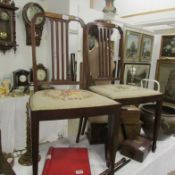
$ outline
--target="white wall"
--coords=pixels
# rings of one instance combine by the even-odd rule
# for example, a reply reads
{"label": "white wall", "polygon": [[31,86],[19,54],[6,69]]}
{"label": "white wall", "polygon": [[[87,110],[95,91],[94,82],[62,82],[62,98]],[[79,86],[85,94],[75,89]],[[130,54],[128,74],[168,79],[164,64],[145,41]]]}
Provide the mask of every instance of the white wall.
{"label": "white wall", "polygon": [[[26,37],[25,28],[22,17],[22,12],[23,6],[27,3],[32,1],[28,0],[15,0],[15,6],[19,8],[16,12],[16,40],[18,45],[16,53],[14,53],[13,49],[9,50],[4,54],[2,53],[4,52],[0,52],[0,81],[3,77],[8,76],[12,76],[12,71],[14,71],[18,69],[24,69],[28,70],[31,68],[32,62],[31,50],[31,46],[26,46]],[[46,54],[46,42],[44,38],[43,36],[39,50],[41,50],[39,55],[40,59],[47,59]],[[46,8],[46,4],[45,1],[41,0],[36,0],[32,2],[36,2],[40,4],[44,9]],[[46,32],[44,30],[43,35],[44,36]]]}
{"label": "white wall", "polygon": [[48,11],[54,12],[55,13],[68,14],[69,10],[69,6],[70,8],[69,4],[69,0],[47,0]]}

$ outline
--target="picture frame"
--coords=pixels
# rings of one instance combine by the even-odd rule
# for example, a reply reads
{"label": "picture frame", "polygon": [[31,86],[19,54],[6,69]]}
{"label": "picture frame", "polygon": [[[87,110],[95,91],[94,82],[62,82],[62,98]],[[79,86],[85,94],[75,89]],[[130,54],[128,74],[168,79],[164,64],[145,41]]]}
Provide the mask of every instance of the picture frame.
{"label": "picture frame", "polygon": [[153,41],[153,36],[144,34],[143,33],[141,42],[140,57],[140,61],[143,62],[150,62],[151,60],[152,55]]}
{"label": "picture frame", "polygon": [[139,60],[140,51],[141,37],[141,33],[136,32],[134,31],[126,30],[125,40],[125,44],[124,55],[126,61],[138,62]]}
{"label": "picture frame", "polygon": [[164,58],[164,57],[168,58],[172,58],[174,57],[175,59],[175,35],[163,35],[161,39],[161,47],[160,54],[160,58]]}
{"label": "picture frame", "polygon": [[144,63],[125,63],[124,66],[124,84],[132,85],[136,86],[140,86],[141,80],[147,78],[147,79],[149,78],[150,70],[150,64],[146,63],[142,64]]}
{"label": "picture frame", "polygon": [[164,95],[163,97],[165,101],[175,102],[175,60],[169,59],[170,60],[159,59],[158,61],[157,59],[156,73],[156,77],[155,77],[158,82],[159,80],[160,86],[160,93],[161,91]]}

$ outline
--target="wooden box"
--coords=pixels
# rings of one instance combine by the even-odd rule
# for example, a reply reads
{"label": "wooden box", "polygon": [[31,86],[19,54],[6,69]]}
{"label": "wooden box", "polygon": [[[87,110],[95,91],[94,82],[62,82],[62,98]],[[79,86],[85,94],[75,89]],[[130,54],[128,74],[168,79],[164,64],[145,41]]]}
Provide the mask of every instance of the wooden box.
{"label": "wooden box", "polygon": [[98,124],[90,123],[88,129],[87,133],[87,137],[89,141],[90,144],[100,144],[105,143],[105,141],[107,137],[107,125],[106,123],[100,124]]}
{"label": "wooden box", "polygon": [[[125,108],[122,112],[121,118],[123,123],[127,139],[128,138],[134,138],[138,135],[140,134],[141,125],[140,118],[140,111],[137,107],[133,106],[128,106],[130,107],[125,107]],[[108,117],[106,116],[102,116],[98,117],[92,117],[88,119],[88,124],[87,137],[91,145],[92,144],[105,143],[107,136],[107,121]],[[124,140],[124,136],[121,128],[120,127],[119,138],[119,143],[120,143]]]}
{"label": "wooden box", "polygon": [[134,139],[128,139],[124,141],[121,145],[121,149],[120,150],[121,154],[122,154],[137,161],[142,162],[146,157],[150,151],[152,146],[152,141],[151,141],[146,138],[139,136],[138,136]]}

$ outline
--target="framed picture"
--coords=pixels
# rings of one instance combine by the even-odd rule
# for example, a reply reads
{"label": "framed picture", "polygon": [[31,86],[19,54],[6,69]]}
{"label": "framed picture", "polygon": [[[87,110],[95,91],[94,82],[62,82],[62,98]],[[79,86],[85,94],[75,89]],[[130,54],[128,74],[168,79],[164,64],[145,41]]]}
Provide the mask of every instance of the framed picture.
{"label": "framed picture", "polygon": [[124,68],[124,84],[134,85],[136,86],[140,86],[140,83],[142,79],[149,78],[150,68],[150,64],[133,63],[125,63]]}
{"label": "framed picture", "polygon": [[156,75],[156,79],[159,81],[160,85],[160,90],[164,95],[164,100],[169,101],[175,102],[175,60],[169,60],[159,59],[161,60],[157,60]]}
{"label": "framed picture", "polygon": [[132,31],[127,30],[126,33],[125,38],[126,36],[125,41],[125,46],[124,55],[126,60],[130,61],[135,62],[139,61],[140,48],[141,38],[141,33],[139,33]]}
{"label": "framed picture", "polygon": [[151,60],[152,53],[153,43],[153,36],[143,34],[142,37],[141,44],[140,57],[140,61],[145,62],[150,62]]}
{"label": "framed picture", "polygon": [[167,36],[162,36],[161,46],[160,57],[175,57],[175,35],[165,35]]}

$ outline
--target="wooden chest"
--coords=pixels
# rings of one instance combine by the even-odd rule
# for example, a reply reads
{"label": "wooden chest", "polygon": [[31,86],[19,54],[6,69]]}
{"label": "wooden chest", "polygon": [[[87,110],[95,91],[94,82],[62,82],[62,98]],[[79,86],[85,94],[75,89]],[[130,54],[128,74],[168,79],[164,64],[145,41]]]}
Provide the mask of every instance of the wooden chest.
{"label": "wooden chest", "polygon": [[[122,112],[121,118],[125,131],[126,137],[129,138],[134,138],[138,135],[140,134],[141,125],[140,118],[140,109],[134,106],[127,106]],[[87,137],[90,143],[91,144],[105,143],[107,136],[107,121],[108,117],[106,116],[103,116],[99,117],[92,117],[88,119],[88,124]],[[124,139],[125,137],[122,129],[120,127],[119,139],[119,143],[121,143]]]}
{"label": "wooden chest", "polygon": [[151,141],[146,138],[139,136],[138,136],[134,139],[128,139],[124,141],[121,145],[121,149],[120,150],[121,154],[122,154],[137,161],[142,162],[146,157],[150,151],[152,146],[152,141]]}

